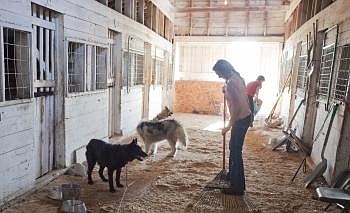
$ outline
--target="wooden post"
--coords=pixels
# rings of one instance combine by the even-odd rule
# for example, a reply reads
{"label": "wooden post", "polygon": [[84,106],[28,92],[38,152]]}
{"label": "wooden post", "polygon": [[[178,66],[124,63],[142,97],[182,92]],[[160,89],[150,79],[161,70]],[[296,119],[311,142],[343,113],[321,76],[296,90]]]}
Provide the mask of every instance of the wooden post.
{"label": "wooden post", "polygon": [[317,111],[317,83],[320,70],[321,67],[320,60],[322,52],[322,47],[325,35],[325,32],[322,31],[317,33],[317,39],[314,45],[314,49],[313,58],[312,60],[314,65],[312,74],[311,75],[309,79],[308,91],[306,101],[305,117],[303,129],[303,140],[306,144],[311,146],[313,143],[313,138],[316,119]]}
{"label": "wooden post", "polygon": [[137,20],[139,23],[144,24],[144,11],[145,1],[143,0],[138,0],[137,3],[138,3],[137,7],[138,5],[137,10]]}
{"label": "wooden post", "polygon": [[146,26],[150,29],[152,29],[152,15],[153,5],[151,1],[146,1],[146,6],[144,10],[144,20],[145,18],[144,22]]}
{"label": "wooden post", "polygon": [[56,63],[55,66],[56,69],[54,73],[56,82],[62,82],[56,84],[55,93],[55,125],[54,132],[55,130],[54,164],[54,168],[58,169],[66,167],[65,156],[65,127],[64,118],[65,110],[64,106],[65,98],[65,89],[66,85],[65,76],[67,68],[67,64],[61,62],[67,62],[67,55],[64,53],[68,50],[65,49],[64,36],[63,24],[64,20],[63,15],[59,15],[56,19],[56,33],[57,39],[55,40],[56,52],[56,60],[51,63]]}

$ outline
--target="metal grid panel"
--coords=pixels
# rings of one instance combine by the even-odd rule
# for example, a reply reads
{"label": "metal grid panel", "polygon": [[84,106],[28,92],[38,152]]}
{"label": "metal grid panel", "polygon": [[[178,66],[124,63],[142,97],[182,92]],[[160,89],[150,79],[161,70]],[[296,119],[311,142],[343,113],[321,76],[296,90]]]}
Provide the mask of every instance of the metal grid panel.
{"label": "metal grid panel", "polygon": [[299,60],[297,78],[297,86],[296,84],[297,89],[304,91],[305,91],[307,81],[307,47],[306,43],[304,43],[301,48],[301,51],[299,56]]}
{"label": "metal grid panel", "polygon": [[128,52],[124,52],[123,55],[123,62],[122,79],[122,84],[125,88],[125,86],[129,86],[129,70],[128,72],[129,68],[129,56]]}
{"label": "metal grid panel", "polygon": [[107,87],[107,48],[97,47],[96,48],[96,89],[106,89]]}
{"label": "metal grid panel", "polygon": [[163,71],[162,73],[164,61],[157,58],[158,59],[153,58],[152,60],[153,64],[152,75],[152,84],[155,85],[162,85]]}
{"label": "metal grid panel", "polygon": [[319,87],[318,94],[319,98],[323,99],[327,99],[331,82],[332,69],[334,60],[335,49],[335,43],[330,44],[330,45],[323,47],[322,52],[321,63],[321,67],[319,79]]}
{"label": "metal grid panel", "polygon": [[169,59],[168,68],[167,82],[167,86],[169,87],[172,87],[174,79],[173,65],[171,59],[171,58]]}
{"label": "metal grid panel", "polygon": [[143,72],[144,62],[144,56],[140,54],[135,54],[136,66],[136,68],[134,78],[135,85],[143,85],[144,76]]}
{"label": "metal grid panel", "polygon": [[144,76],[143,72],[144,56],[141,54],[124,52],[124,67],[122,75],[123,75],[123,86],[129,87],[137,85],[143,85],[143,80]]}
{"label": "metal grid panel", "polygon": [[85,56],[86,52],[85,49],[85,45],[81,43],[71,42],[69,42],[68,47],[68,91],[72,93],[77,92],[83,92],[84,88],[84,80],[85,60]]}
{"label": "metal grid panel", "polygon": [[338,47],[339,49],[339,58],[337,58],[338,69],[334,94],[334,99],[342,101],[344,100],[346,95],[349,84],[350,64],[350,44],[349,44],[342,46]]}
{"label": "metal grid panel", "polygon": [[17,30],[10,28],[3,28],[3,37],[4,59],[4,75],[5,81],[4,85],[5,95],[5,101],[12,100],[29,98],[30,96],[29,69],[30,71],[29,42],[29,33],[23,31]]}

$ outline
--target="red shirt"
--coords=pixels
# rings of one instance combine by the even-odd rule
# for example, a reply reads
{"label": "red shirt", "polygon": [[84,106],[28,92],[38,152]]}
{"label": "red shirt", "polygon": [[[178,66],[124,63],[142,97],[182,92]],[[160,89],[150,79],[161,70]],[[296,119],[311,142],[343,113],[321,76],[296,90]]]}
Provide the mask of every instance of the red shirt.
{"label": "red shirt", "polygon": [[254,97],[254,95],[255,95],[258,88],[260,89],[262,85],[261,82],[262,81],[257,80],[249,83],[248,82],[248,86],[247,84],[246,89],[247,95]]}

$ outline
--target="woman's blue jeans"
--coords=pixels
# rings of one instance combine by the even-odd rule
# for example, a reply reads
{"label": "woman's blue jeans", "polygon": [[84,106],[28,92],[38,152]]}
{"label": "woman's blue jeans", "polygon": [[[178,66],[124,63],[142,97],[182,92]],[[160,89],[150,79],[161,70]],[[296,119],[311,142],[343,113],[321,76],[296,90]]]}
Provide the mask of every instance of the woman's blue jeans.
{"label": "woman's blue jeans", "polygon": [[229,170],[228,177],[231,184],[232,190],[236,192],[243,192],[245,189],[245,181],[244,168],[242,154],[242,149],[246,133],[249,126],[251,122],[251,117],[250,115],[240,120],[236,121],[234,126],[232,128],[231,132],[231,136],[229,146],[230,151],[229,162]]}

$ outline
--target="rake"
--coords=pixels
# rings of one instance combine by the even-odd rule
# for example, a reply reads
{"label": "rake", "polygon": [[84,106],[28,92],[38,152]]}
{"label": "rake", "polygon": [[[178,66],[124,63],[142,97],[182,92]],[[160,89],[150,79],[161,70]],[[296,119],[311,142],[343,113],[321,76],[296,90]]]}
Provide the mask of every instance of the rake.
{"label": "rake", "polygon": [[[231,186],[227,183],[226,178],[227,173],[226,170],[226,134],[223,134],[223,139],[222,162],[222,169],[215,177],[215,178],[206,185],[205,188],[218,189],[228,188]],[[225,128],[226,120],[226,101],[225,92],[224,94],[224,101],[223,120],[224,126]]]}

